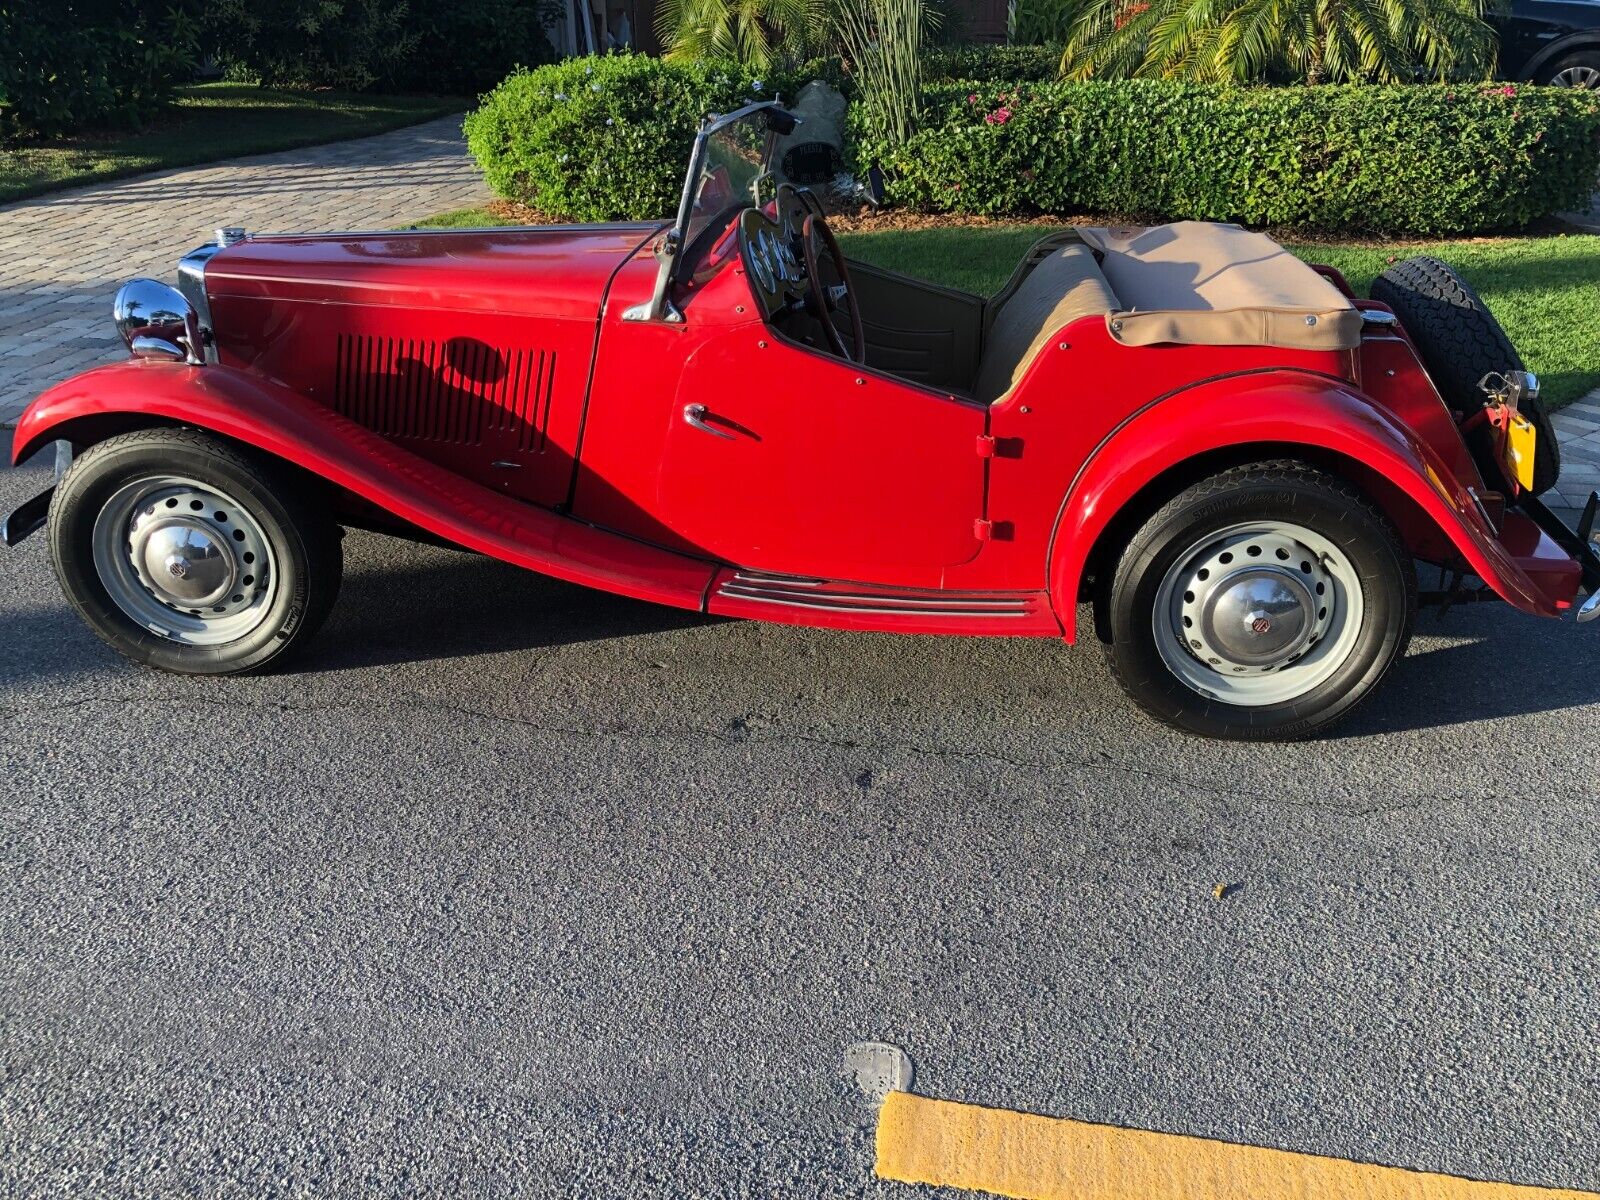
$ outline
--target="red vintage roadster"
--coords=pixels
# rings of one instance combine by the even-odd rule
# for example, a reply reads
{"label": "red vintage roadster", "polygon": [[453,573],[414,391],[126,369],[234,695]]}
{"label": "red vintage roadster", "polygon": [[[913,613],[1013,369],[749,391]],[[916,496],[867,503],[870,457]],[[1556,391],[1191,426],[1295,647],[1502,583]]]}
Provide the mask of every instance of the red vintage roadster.
{"label": "red vintage roadster", "polygon": [[[1303,737],[1350,712],[1406,648],[1418,602],[1497,597],[1544,617],[1600,612],[1600,561],[1591,542],[1595,501],[1574,532],[1535,498],[1555,480],[1558,450],[1529,372],[1471,290],[1435,259],[1414,259],[1389,271],[1364,301],[1332,270],[1305,266],[1263,235],[1216,223],[1070,230],[1046,236],[989,299],[846,260],[814,195],[774,173],[772,147],[796,119],[768,102],[702,124],[675,221],[537,228],[254,236],[232,229],[180,261],[178,288],[138,279],[119,292],[114,313],[132,357],[53,386],[20,419],[14,459],[58,446],[58,483],[7,518],[11,545],[45,524],[61,587],[91,628],[125,656],[169,671],[209,675],[263,668],[309,640],[339,588],[341,526],[439,539],[572,582],[711,614],[853,630],[1076,639],[1088,624],[1128,693],[1155,717],[1190,731],[1239,739]],[[1439,566],[1440,588],[1419,596],[1416,561]]]}

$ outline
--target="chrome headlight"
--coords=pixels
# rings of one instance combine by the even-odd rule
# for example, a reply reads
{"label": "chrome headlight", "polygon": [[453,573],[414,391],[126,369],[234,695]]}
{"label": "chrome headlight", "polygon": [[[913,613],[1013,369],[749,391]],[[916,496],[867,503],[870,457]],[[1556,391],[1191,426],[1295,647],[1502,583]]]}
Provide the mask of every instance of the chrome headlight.
{"label": "chrome headlight", "polygon": [[198,364],[204,361],[198,316],[188,301],[177,289],[155,280],[142,278],[130,281],[119,289],[114,302],[114,318],[118,331],[134,356],[180,361]]}

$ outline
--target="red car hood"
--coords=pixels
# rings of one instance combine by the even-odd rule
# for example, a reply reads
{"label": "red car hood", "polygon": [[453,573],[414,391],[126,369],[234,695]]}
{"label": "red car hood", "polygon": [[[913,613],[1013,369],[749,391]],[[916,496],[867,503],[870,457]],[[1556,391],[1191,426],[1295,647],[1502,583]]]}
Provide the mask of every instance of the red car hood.
{"label": "red car hood", "polygon": [[487,230],[423,230],[386,233],[271,236],[247,240],[216,253],[205,268],[206,291],[212,299],[236,297],[397,306],[412,309],[499,312],[567,318],[596,318],[612,273],[666,225],[665,221],[638,224]]}

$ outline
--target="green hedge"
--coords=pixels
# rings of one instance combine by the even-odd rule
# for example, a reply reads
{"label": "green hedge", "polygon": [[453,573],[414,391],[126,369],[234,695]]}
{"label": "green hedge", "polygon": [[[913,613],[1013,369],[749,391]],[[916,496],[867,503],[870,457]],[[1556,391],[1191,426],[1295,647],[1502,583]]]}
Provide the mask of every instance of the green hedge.
{"label": "green hedge", "polygon": [[701,117],[709,111],[729,111],[769,94],[782,82],[787,96],[793,81],[757,78],[730,64],[673,64],[645,55],[621,54],[570,60],[514,74],[497,86],[464,121],[468,145],[494,192],[559,218],[583,221],[625,220],[669,216],[676,211],[690,151]]}
{"label": "green hedge", "polygon": [[1054,80],[1058,76],[1062,55],[1062,45],[1023,45],[969,44],[933,47],[923,55],[923,81],[925,85],[954,81],[978,82],[987,81],[1003,85]]}
{"label": "green hedge", "polygon": [[[1600,96],[1588,92],[1501,84],[1236,88],[1157,81],[1071,83],[962,82],[927,85],[924,126],[904,148],[856,144],[854,161],[884,166],[891,201],[911,208],[995,215],[1036,212],[1156,219],[1210,219],[1334,232],[1441,235],[1514,229],[1555,212],[1585,207],[1600,172]],[[512,75],[465,121],[469,146],[495,192],[563,219],[604,220],[662,216],[674,211],[695,129],[706,110],[727,111],[759,95],[793,96],[804,80],[827,72],[823,63],[759,80],[728,64],[679,65],[636,54],[572,60]]]}
{"label": "green hedge", "polygon": [[1029,212],[1110,214],[1148,219],[1195,218],[1333,231],[1436,235],[1513,229],[1553,213],[1585,206],[1600,171],[1600,97],[1588,92],[1500,84],[1230,88],[1157,81],[1022,84],[944,84],[927,89],[928,109],[922,130],[902,149],[858,145],[857,158],[884,166],[893,202],[924,209],[989,214]]}
{"label": "green hedge", "polygon": [[197,49],[188,9],[194,0],[171,0],[172,7],[114,4],[98,0],[0,0],[0,43],[7,50],[0,58],[0,143],[33,136],[61,135],[88,128],[138,128],[160,112],[176,82],[192,74]]}

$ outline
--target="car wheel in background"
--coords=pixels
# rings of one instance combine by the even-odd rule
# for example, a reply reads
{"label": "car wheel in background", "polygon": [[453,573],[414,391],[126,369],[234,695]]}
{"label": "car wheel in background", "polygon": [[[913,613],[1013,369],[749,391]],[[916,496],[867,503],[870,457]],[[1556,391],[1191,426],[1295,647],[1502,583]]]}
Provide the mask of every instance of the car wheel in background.
{"label": "car wheel in background", "polygon": [[[1374,281],[1370,297],[1392,308],[1413,342],[1427,371],[1446,403],[1454,410],[1470,414],[1482,406],[1484,395],[1478,384],[1486,374],[1525,370],[1522,359],[1497,320],[1467,282],[1450,265],[1430,256],[1417,256],[1391,266]],[[1532,492],[1538,496],[1555,485],[1560,475],[1560,443],[1541,400],[1527,399],[1520,409],[1536,428],[1537,440]],[[1476,460],[1492,488],[1501,476],[1490,431],[1486,427],[1468,438]]]}
{"label": "car wheel in background", "polygon": [[180,674],[208,676],[262,669],[305,643],[325,618],[338,591],[343,566],[339,532],[305,482],[291,470],[210,435],[180,428],[131,432],[95,445],[77,460],[58,486],[50,507],[49,540],[58,579],[70,603],[103,640],[131,660]]}
{"label": "car wheel in background", "polygon": [[1547,77],[1541,81],[1547,85],[1600,90],[1600,51],[1584,50],[1560,59],[1550,68]]}
{"label": "car wheel in background", "polygon": [[1191,486],[1150,517],[1124,550],[1104,602],[1111,638],[1106,652],[1113,673],[1133,700],[1160,721],[1191,733],[1243,740],[1292,740],[1316,734],[1346,716],[1376,687],[1409,642],[1416,604],[1415,566],[1387,519],[1351,485],[1296,460],[1243,465]]}

